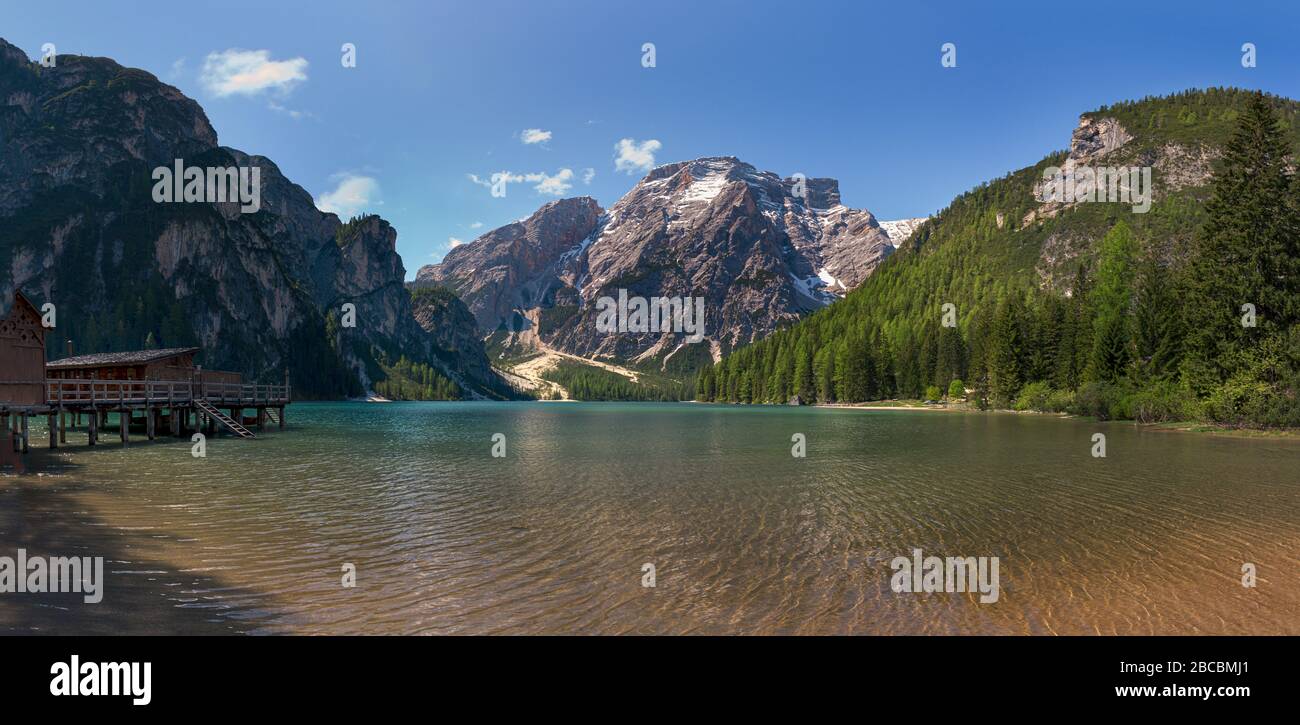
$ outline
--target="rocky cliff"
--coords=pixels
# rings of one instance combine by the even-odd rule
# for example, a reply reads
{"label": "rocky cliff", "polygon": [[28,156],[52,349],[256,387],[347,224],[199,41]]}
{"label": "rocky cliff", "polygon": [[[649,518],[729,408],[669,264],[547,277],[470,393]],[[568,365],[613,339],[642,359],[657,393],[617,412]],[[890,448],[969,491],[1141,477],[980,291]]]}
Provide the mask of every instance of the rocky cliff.
{"label": "rocky cliff", "polygon": [[[465,350],[465,361],[439,344],[457,333],[421,328],[414,317],[393,227],[373,215],[348,222],[317,210],[309,193],[282,175],[272,160],[219,145],[216,132],[197,103],[145,71],[125,68],[110,59],[64,55],[50,69],[30,61],[22,51],[0,39],[0,294],[19,288],[57,308],[58,331],[50,337],[52,357],[61,356],[66,339],[80,352],[194,344],[204,347],[203,365],[240,371],[253,380],[279,380],[288,367],[298,392],[314,396],[356,395],[383,378],[396,359],[427,360],[465,383],[470,394],[500,391],[496,378],[465,374],[483,350]],[[235,200],[158,202],[156,168],[174,168],[178,161],[182,167],[257,169],[261,188],[255,211]],[[440,325],[464,321],[440,317]],[[355,305],[355,322],[345,314]]]}
{"label": "rocky cliff", "polygon": [[434,347],[434,354],[445,360],[449,367],[456,370],[455,379],[488,380],[495,377],[484,349],[481,337],[477,334],[476,321],[464,303],[448,287],[415,287],[411,295],[414,318],[419,326],[429,335]]}

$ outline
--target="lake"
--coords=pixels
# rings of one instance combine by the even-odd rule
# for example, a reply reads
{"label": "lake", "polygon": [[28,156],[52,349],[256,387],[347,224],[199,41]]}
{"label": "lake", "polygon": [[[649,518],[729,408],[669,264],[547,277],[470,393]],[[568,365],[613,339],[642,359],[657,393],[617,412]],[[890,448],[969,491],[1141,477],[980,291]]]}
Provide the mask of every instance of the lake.
{"label": "lake", "polygon": [[[78,595],[0,594],[0,631],[15,633],[322,633],[1063,634],[1300,633],[1300,441],[1156,431],[1125,424],[1031,415],[677,404],[553,403],[298,403],[288,409],[289,428],[248,440],[209,438],[206,458],[194,458],[189,440],[144,441],[86,449],[84,431],[69,434],[69,447],[46,455],[43,474],[0,478],[0,554],[104,556],[106,577],[103,603],[87,606]],[[917,551],[940,557],[998,557],[999,597],[983,604],[977,591],[897,592],[892,561]],[[1093,434],[1105,434],[1106,457],[1093,457]],[[806,439],[806,457],[792,456],[795,433]],[[1255,587],[1242,586],[1245,564],[1254,566]],[[504,435],[504,457],[493,457],[494,434]],[[345,564],[355,569],[355,586],[344,586]]]}

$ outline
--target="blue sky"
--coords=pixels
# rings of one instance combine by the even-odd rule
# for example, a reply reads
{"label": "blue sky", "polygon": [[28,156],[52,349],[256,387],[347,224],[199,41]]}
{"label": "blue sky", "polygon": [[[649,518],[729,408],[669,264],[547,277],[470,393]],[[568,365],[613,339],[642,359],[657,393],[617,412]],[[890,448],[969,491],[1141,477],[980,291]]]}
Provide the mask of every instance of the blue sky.
{"label": "blue sky", "polygon": [[[710,155],[734,155],[766,171],[838,178],[844,202],[888,219],[932,214],[964,190],[1064,148],[1079,114],[1113,101],[1213,85],[1240,85],[1300,98],[1300,6],[1284,3],[1005,3],[996,9],[984,3],[655,0],[344,2],[6,2],[0,13],[0,35],[37,58],[43,43],[54,43],[58,52],[106,56],[153,73],[202,103],[223,144],[270,157],[325,208],[379,213],[395,225],[408,274],[440,258],[453,244],[528,215],[547,200],[587,194],[609,207],[642,176],[645,166]],[[476,182],[500,171],[528,179],[508,184],[503,198]],[[1257,46],[1257,68],[1242,68],[1241,45]],[[941,67],[941,45],[955,43],[957,67]],[[342,67],[342,44],[356,46],[356,68]],[[655,68],[642,67],[643,43],[655,45]]]}

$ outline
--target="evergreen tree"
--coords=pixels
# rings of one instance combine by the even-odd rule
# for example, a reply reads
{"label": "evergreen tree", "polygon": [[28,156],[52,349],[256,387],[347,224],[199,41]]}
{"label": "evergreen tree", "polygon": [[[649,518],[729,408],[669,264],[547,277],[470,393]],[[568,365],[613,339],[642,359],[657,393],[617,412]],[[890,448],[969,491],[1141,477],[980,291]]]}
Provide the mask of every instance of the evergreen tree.
{"label": "evergreen tree", "polygon": [[1019,293],[1011,293],[999,306],[993,323],[988,364],[989,397],[996,407],[1010,407],[1024,381],[1022,377],[1022,363],[1025,353],[1024,320],[1025,312],[1023,299]]}
{"label": "evergreen tree", "polygon": [[1046,381],[1052,379],[1055,369],[1058,351],[1061,345],[1061,339],[1066,335],[1065,314],[1066,307],[1065,301],[1056,295],[1048,294],[1040,297],[1032,316],[1032,335],[1033,343],[1028,356],[1029,364],[1027,372],[1027,379],[1038,381]]}
{"label": "evergreen tree", "polygon": [[835,388],[835,397],[838,402],[849,402],[848,391],[851,384],[849,380],[850,372],[849,347],[847,341],[840,339],[833,345],[833,377]]}
{"label": "evergreen tree", "polygon": [[1182,337],[1180,304],[1171,273],[1160,262],[1153,250],[1149,250],[1139,265],[1134,315],[1135,350],[1141,380],[1155,380],[1167,378],[1176,372],[1181,352]]}
{"label": "evergreen tree", "polygon": [[895,366],[892,349],[884,336],[880,331],[876,330],[868,338],[868,351],[865,363],[869,366],[868,383],[868,399],[884,399],[896,397],[897,393],[897,382],[893,372]]}
{"label": "evergreen tree", "polygon": [[752,372],[746,371],[740,375],[740,381],[738,387],[738,402],[745,403],[752,403],[753,379]]}
{"label": "evergreen tree", "polygon": [[1093,294],[1095,314],[1092,366],[1093,378],[1102,382],[1113,382],[1122,376],[1132,358],[1132,325],[1131,312],[1133,292],[1133,269],[1137,245],[1131,230],[1122,220],[1114,226],[1103,239],[1098,270],[1097,286]]}
{"label": "evergreen tree", "polygon": [[1069,348],[1070,357],[1065,357],[1065,350],[1058,359],[1063,366],[1064,380],[1061,387],[1067,389],[1075,389],[1083,382],[1092,354],[1093,343],[1092,290],[1086,265],[1081,263],[1077,269],[1071,292],[1071,298],[1069,307],[1071,340]]}
{"label": "evergreen tree", "polygon": [[923,329],[919,350],[918,373],[920,380],[918,387],[923,387],[936,384],[938,377],[939,337],[941,328],[931,320],[926,323]]}
{"label": "evergreen tree", "polygon": [[[1199,393],[1206,394],[1243,365],[1243,353],[1250,340],[1295,316],[1297,275],[1287,273],[1295,268],[1295,203],[1289,196],[1292,183],[1288,169],[1289,142],[1265,96],[1258,92],[1250,97],[1213,178],[1213,193],[1206,205],[1207,218],[1199,235],[1188,278],[1187,325],[1189,336],[1183,373],[1189,385]],[[1243,305],[1255,305],[1257,329],[1242,325]]]}
{"label": "evergreen tree", "polygon": [[996,315],[986,306],[981,306],[972,317],[970,328],[970,355],[967,368],[971,390],[970,400],[982,409],[990,404],[990,386],[989,365],[992,355],[992,333]]}
{"label": "evergreen tree", "polygon": [[824,403],[835,402],[835,378],[834,349],[829,346],[823,346],[817,353],[814,359],[814,373],[817,389],[817,401]]}
{"label": "evergreen tree", "polygon": [[922,374],[918,358],[920,352],[915,339],[909,328],[903,336],[895,356],[895,372],[899,395],[903,397],[912,398],[920,397],[922,393]]}
{"label": "evergreen tree", "polygon": [[938,351],[938,358],[936,366],[936,382],[942,386],[946,386],[953,378],[964,378],[966,374],[965,369],[965,347],[960,330],[955,327],[942,327],[939,334]]}
{"label": "evergreen tree", "polygon": [[864,340],[859,337],[855,337],[848,340],[838,351],[836,369],[840,377],[840,384],[837,392],[840,402],[857,403],[869,400],[871,395],[871,379],[873,375],[873,364]]}
{"label": "evergreen tree", "polygon": [[798,395],[802,401],[809,402],[815,399],[815,381],[813,367],[813,357],[806,338],[798,343],[793,377],[794,381],[794,394]]}

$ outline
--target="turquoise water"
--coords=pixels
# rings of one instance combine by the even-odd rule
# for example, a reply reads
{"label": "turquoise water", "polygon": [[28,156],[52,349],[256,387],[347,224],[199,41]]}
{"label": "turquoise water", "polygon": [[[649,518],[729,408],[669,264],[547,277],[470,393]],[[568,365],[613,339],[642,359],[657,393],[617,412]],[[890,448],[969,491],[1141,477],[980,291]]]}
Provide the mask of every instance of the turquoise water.
{"label": "turquoise water", "polygon": [[[207,458],[194,459],[188,439],[85,449],[83,431],[75,431],[39,476],[0,478],[0,554],[16,549],[107,557],[107,588],[100,606],[52,595],[0,596],[0,626],[8,631],[254,633],[1300,633],[1300,442],[1151,431],[1124,424],[1005,414],[652,404],[556,403],[321,403],[290,406],[287,429],[246,441],[225,437],[208,440]],[[1000,598],[986,605],[973,593],[895,593],[890,562],[919,548],[928,556],[999,557]],[[1240,585],[1245,562],[1257,567],[1257,587]],[[806,458],[791,456],[792,434],[806,437]],[[1106,458],[1091,456],[1096,432],[1106,434]],[[505,458],[492,457],[494,433],[504,435]],[[355,566],[356,587],[343,587],[344,565]],[[654,564],[655,587],[643,586],[643,565]]]}

